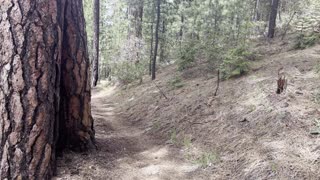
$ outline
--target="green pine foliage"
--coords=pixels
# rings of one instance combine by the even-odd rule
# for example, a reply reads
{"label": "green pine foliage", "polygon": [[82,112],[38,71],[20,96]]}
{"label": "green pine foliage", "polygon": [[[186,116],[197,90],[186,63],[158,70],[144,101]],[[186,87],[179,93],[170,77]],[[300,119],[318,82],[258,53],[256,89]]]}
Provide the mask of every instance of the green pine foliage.
{"label": "green pine foliage", "polygon": [[242,47],[238,47],[234,49],[232,49],[228,52],[224,58],[220,68],[221,70],[223,80],[224,79],[228,79],[233,77],[237,77],[242,75],[248,72],[249,70],[249,65],[250,63],[248,59],[250,59],[248,57],[252,56],[252,52],[251,54],[246,48]]}
{"label": "green pine foliage", "polygon": [[314,46],[315,44],[319,42],[320,38],[320,34],[318,33],[312,33],[310,34],[300,34],[296,37],[294,47],[293,45],[293,49],[303,49]]}
{"label": "green pine foliage", "polygon": [[[204,62],[208,63],[207,68],[212,72],[220,68],[225,79],[242,75],[249,71],[249,65],[253,55],[248,50],[252,44],[251,40],[264,37],[267,31],[270,9],[270,0],[262,0],[257,1],[249,0],[161,0],[161,13],[159,33],[159,45],[157,57],[157,69],[166,65],[175,62],[179,71],[185,71]],[[138,80],[149,72],[149,62],[154,53],[156,9],[154,0],[101,0],[100,35],[100,64],[109,65],[113,78],[124,83],[128,83]],[[320,22],[320,0],[281,0],[277,19],[276,38],[280,38],[284,34],[299,34],[295,40],[293,49],[302,49],[312,46],[319,42]],[[84,0],[84,7],[90,58],[92,53],[93,17],[93,0]],[[134,39],[132,33],[137,25],[132,11],[137,10],[135,6],[143,1],[142,33],[141,37]]]}

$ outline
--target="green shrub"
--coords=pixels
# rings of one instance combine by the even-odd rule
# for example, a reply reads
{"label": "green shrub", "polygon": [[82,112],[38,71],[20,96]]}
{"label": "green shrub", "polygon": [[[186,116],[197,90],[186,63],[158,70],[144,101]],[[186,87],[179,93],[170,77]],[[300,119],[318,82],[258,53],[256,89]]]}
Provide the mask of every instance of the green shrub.
{"label": "green shrub", "polygon": [[175,145],[178,145],[178,142],[176,129],[173,129],[170,133],[170,142]]}
{"label": "green shrub", "polygon": [[234,77],[240,76],[248,72],[249,70],[249,64],[248,57],[252,57],[252,53],[250,53],[247,49],[243,47],[239,47],[231,50],[227,53],[223,60],[223,62],[220,68],[221,70],[223,80],[224,79],[228,79]]}
{"label": "green shrub", "polygon": [[206,60],[207,60],[208,64],[208,69],[212,71],[215,70],[218,65],[221,64],[222,58],[222,52],[224,51],[222,47],[220,47],[212,45],[209,45],[205,47],[205,52],[204,52]]}
{"label": "green shrub", "polygon": [[177,76],[175,76],[175,77],[171,79],[168,83],[169,86],[173,89],[177,89],[183,87],[184,85],[181,78]]}
{"label": "green shrub", "polygon": [[135,63],[130,61],[123,61],[112,64],[111,70],[112,76],[116,77],[119,82],[125,85],[133,82],[137,80],[142,80],[142,76],[147,72],[145,72],[147,68],[146,67],[148,62],[140,61],[139,63]]}
{"label": "green shrub", "polygon": [[214,163],[218,162],[219,160],[219,155],[215,152],[207,152],[209,153],[205,153],[201,155],[201,156],[197,158],[196,162],[200,164],[202,168],[205,168],[212,165]]}
{"label": "green shrub", "polygon": [[195,57],[197,52],[197,43],[194,41],[189,41],[181,47],[180,52],[179,58],[177,63],[178,67],[178,70],[181,71],[189,68],[193,65],[195,61]]}
{"label": "green shrub", "polygon": [[313,33],[308,35],[304,34],[300,34],[296,37],[295,42],[293,48],[294,49],[303,49],[314,46],[318,41],[319,43],[320,35],[316,33]]}

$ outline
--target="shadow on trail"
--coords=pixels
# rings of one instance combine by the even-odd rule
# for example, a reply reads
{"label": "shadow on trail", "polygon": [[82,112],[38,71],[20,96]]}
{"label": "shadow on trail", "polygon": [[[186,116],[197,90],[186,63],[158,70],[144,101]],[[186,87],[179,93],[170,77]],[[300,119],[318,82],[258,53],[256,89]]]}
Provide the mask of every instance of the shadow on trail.
{"label": "shadow on trail", "polygon": [[92,103],[92,112],[95,125],[97,150],[92,152],[82,154],[78,154],[71,152],[66,152],[63,158],[58,159],[58,174],[56,179],[100,179],[133,180],[171,179],[188,179],[188,173],[193,172],[199,168],[192,164],[187,163],[183,161],[177,149],[171,148],[165,145],[160,145],[156,138],[146,135],[143,130],[132,124],[126,119],[121,116],[121,112],[118,111],[117,102],[110,97],[115,89],[109,88],[97,88],[93,90]]}

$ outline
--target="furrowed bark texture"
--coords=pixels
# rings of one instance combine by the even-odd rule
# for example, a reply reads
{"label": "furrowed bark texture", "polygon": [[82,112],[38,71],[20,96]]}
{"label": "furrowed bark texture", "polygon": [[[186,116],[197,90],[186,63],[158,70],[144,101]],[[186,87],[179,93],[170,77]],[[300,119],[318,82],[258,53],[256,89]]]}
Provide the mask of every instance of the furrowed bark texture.
{"label": "furrowed bark texture", "polygon": [[93,145],[94,139],[93,120],[91,114],[90,99],[91,93],[89,77],[89,64],[82,6],[82,1],[76,0],[36,0],[30,1],[8,0],[0,0],[0,133],[0,179],[50,179],[55,169],[55,158],[56,146],[63,147],[67,146],[79,150],[85,150]]}
{"label": "furrowed bark texture", "polygon": [[49,179],[53,171],[55,155],[55,137],[54,133],[55,123],[58,117],[59,103],[59,85],[60,45],[61,35],[59,26],[58,15],[60,10],[57,1],[51,0],[38,0],[30,1],[8,0],[0,0],[0,100],[0,179]]}
{"label": "furrowed bark texture", "polygon": [[68,0],[66,3],[64,23],[63,27],[64,31],[63,43],[62,61],[61,67],[62,71],[61,84],[61,116],[59,124],[59,139],[58,146],[63,147],[67,146],[70,148],[81,151],[94,147],[94,138],[93,119],[91,115],[91,95],[89,63],[86,40],[85,26],[85,22],[83,14],[83,8],[82,1],[76,0]]}

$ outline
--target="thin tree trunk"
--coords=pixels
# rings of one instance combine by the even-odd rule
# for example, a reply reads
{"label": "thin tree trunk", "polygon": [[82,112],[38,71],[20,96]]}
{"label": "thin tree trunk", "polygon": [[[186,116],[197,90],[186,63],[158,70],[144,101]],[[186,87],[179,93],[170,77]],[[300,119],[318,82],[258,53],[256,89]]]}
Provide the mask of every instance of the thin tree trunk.
{"label": "thin tree trunk", "polygon": [[155,3],[153,3],[152,6],[152,20],[150,28],[151,30],[151,37],[150,52],[149,70],[149,74],[151,77],[152,73],[152,65],[154,53],[153,55],[154,46],[153,48],[154,40],[154,29],[155,13]]}
{"label": "thin tree trunk", "polygon": [[161,10],[160,7],[161,9],[161,0],[157,0],[157,19],[156,24],[155,41],[155,47],[153,60],[152,65],[152,80],[155,80],[156,76],[156,62],[158,49],[159,41],[159,30]]}
{"label": "thin tree trunk", "polygon": [[97,85],[99,77],[99,28],[100,10],[100,0],[94,0],[94,29],[93,46],[94,50],[93,57],[93,63],[92,76],[93,74],[92,81],[92,86],[94,87]]}
{"label": "thin tree trunk", "polygon": [[159,60],[160,62],[164,62],[165,57],[165,53],[166,39],[166,22],[164,19],[162,22],[162,31],[161,35],[162,34],[160,46],[160,55]]}
{"label": "thin tree trunk", "polygon": [[184,32],[183,34],[183,31],[185,18],[183,14],[181,16],[181,21],[180,19],[181,23],[179,35],[179,44],[181,50],[182,41]]}
{"label": "thin tree trunk", "polygon": [[55,144],[56,138],[55,133],[57,125],[55,124],[58,120],[59,104],[60,57],[61,51],[61,33],[59,25],[63,7],[63,0],[57,0],[27,1],[11,0],[7,0],[0,3],[1,9],[1,16],[7,18],[0,18],[0,39],[1,43],[0,48],[0,105],[0,179],[49,179],[53,174],[55,163]]}
{"label": "thin tree trunk", "polygon": [[151,38],[150,51],[150,55],[149,70],[149,75],[153,74],[152,73],[152,69],[153,55],[153,47],[154,41],[153,43],[154,39],[154,33],[153,35],[154,27],[154,23],[152,22],[151,26],[150,30],[151,28]]}
{"label": "thin tree trunk", "polygon": [[255,3],[254,17],[253,20],[256,21],[260,21],[260,13],[259,9],[260,5],[260,0],[256,0]]}
{"label": "thin tree trunk", "polygon": [[83,10],[82,1],[74,0],[67,0],[65,14],[64,29],[62,63],[61,92],[61,104],[60,115],[61,113],[59,132],[59,148],[63,148],[67,147],[79,151],[83,151],[94,147],[94,137],[93,120],[91,114],[91,107],[90,103],[91,99],[90,74],[89,68],[90,66],[87,49],[87,42],[85,30],[85,22],[83,14]]}
{"label": "thin tree trunk", "polygon": [[138,62],[139,62],[141,54],[140,50],[141,50],[142,31],[143,29],[142,23],[143,21],[144,5],[144,1],[142,0],[140,0],[139,3],[138,12],[138,16],[136,21],[137,23],[136,32],[136,36],[138,40],[138,43],[136,43],[137,55],[136,55],[137,57],[136,58]]}
{"label": "thin tree trunk", "polygon": [[269,21],[269,27],[268,34],[268,38],[273,38],[275,34],[276,22],[278,8],[279,2],[281,0],[272,0],[271,11]]}
{"label": "thin tree trunk", "polygon": [[290,17],[290,18],[286,26],[285,27],[284,33],[282,35],[281,39],[282,41],[285,37],[289,28],[290,24],[294,17],[296,13],[295,11]]}

